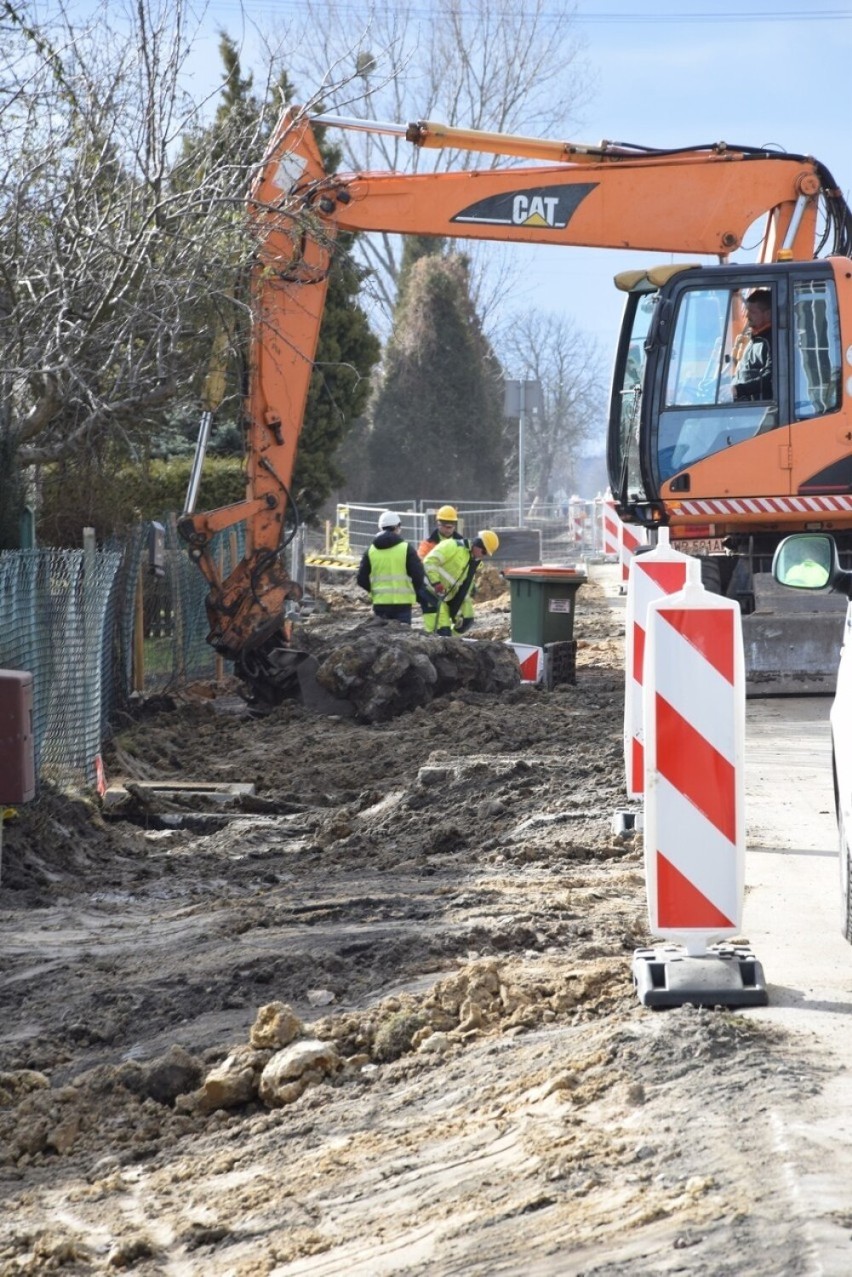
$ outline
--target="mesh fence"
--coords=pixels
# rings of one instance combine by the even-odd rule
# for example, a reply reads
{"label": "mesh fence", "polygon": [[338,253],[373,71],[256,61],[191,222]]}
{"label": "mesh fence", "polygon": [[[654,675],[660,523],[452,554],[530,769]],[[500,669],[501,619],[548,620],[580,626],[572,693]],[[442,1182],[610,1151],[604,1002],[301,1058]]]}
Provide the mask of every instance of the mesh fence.
{"label": "mesh fence", "polygon": [[33,735],[37,774],[51,779],[91,782],[103,735],[114,672],[111,635],[115,619],[114,581],[122,558],[117,552],[36,550],[0,553],[0,667],[33,673]]}
{"label": "mesh fence", "polygon": [[[125,670],[133,670],[135,691],[146,694],[169,691],[193,681],[216,678],[231,672],[232,665],[219,659],[207,641],[209,627],[205,607],[208,585],[177,533],[175,516],[167,516],[161,524],[163,539],[162,574],[156,574],[148,567],[148,544],[152,527],[143,528],[128,551],[127,594],[121,613],[122,644]],[[224,580],[244,555],[245,531],[242,524],[233,529],[216,535],[211,541],[211,554]],[[136,642],[137,662],[132,661],[134,629],[140,625],[140,604],[143,645]]]}
{"label": "mesh fence", "polygon": [[[135,693],[168,692],[196,680],[221,678],[231,672],[230,664],[217,657],[207,641],[208,625],[205,607],[208,584],[177,536],[174,516],[162,521],[162,574],[154,574],[147,564],[152,525],[138,527],[128,539],[99,550],[36,550],[0,552],[0,669],[28,671],[33,675],[33,738],[37,776],[59,784],[90,785],[96,781],[96,761],[118,718]],[[222,573],[227,575],[244,554],[244,529],[237,528],[215,538],[212,551]]]}

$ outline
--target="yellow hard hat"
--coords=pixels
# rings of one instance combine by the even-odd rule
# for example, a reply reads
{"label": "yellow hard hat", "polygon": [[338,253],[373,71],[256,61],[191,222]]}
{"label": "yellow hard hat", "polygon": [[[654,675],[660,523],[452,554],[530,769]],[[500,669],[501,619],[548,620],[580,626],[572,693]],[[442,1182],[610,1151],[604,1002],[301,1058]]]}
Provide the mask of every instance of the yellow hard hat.
{"label": "yellow hard hat", "polygon": [[476,541],[480,542],[488,555],[493,555],[499,549],[499,538],[494,531],[485,529],[477,534]]}
{"label": "yellow hard hat", "polygon": [[450,505],[444,505],[437,510],[436,517],[437,521],[453,522],[457,522],[459,517],[456,509]]}

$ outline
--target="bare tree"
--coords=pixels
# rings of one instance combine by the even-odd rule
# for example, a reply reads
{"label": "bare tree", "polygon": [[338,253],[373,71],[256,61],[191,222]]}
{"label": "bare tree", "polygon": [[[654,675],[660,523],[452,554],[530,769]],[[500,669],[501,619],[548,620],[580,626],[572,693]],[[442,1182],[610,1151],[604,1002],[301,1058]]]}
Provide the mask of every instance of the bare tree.
{"label": "bare tree", "polygon": [[263,116],[246,125],[247,135],[213,156],[198,105],[181,88],[194,32],[186,30],[186,4],[143,0],[125,15],[106,5],[80,29],[63,10],[46,25],[37,25],[6,4],[0,52],[0,363],[3,397],[2,429],[14,438],[20,467],[60,460],[111,444],[136,448],[168,407],[196,399],[221,310],[234,306],[232,287],[236,268],[250,250],[244,215],[246,167],[232,158],[262,155]]}
{"label": "bare tree", "polygon": [[[406,4],[376,7],[369,3],[339,4],[308,0],[304,33],[290,41],[296,51],[292,60],[295,79],[316,89],[313,101],[329,112],[367,120],[406,123],[413,118],[490,131],[567,138],[591,92],[591,79],[571,0],[533,0],[521,6],[511,0],[437,0],[427,8]],[[513,161],[454,150],[419,150],[396,136],[345,131],[337,138],[346,168],[361,171],[375,169],[406,171],[505,166]],[[479,314],[489,314],[512,282],[512,253],[503,245],[477,243],[469,248]],[[377,302],[388,325],[396,296],[401,252],[398,236],[374,234],[361,237],[358,248],[373,271]]]}
{"label": "bare tree", "polygon": [[606,422],[605,378],[601,351],[594,340],[580,330],[572,320],[531,310],[511,317],[496,344],[501,360],[511,376],[539,382],[542,388],[543,410],[528,417],[525,423],[526,477],[530,480],[534,498],[540,504],[546,504],[560,487],[568,491],[574,488],[577,465],[583,446],[596,438],[603,438]]}

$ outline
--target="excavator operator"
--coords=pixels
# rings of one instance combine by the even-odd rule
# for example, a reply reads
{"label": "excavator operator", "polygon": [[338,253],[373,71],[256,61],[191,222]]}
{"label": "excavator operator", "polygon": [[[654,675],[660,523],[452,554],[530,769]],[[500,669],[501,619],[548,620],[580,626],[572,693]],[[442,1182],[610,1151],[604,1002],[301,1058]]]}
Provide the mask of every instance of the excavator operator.
{"label": "excavator operator", "polygon": [[748,326],[748,341],[737,364],[732,383],[734,401],[767,401],[773,398],[772,349],[772,298],[770,289],[754,290],[745,300],[745,304]]}

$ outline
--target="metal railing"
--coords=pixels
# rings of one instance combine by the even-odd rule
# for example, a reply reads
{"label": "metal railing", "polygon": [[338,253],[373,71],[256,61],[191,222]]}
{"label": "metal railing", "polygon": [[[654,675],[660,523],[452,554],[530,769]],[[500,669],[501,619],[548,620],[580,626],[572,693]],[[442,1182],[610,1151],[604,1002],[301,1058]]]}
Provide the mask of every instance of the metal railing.
{"label": "metal railing", "polygon": [[[579,559],[604,555],[603,522],[604,499],[599,496],[593,499],[572,498],[568,501],[547,506],[535,505],[525,514],[523,526],[519,526],[517,505],[505,503],[486,504],[460,501],[452,502],[459,514],[459,527],[464,535],[471,537],[484,528],[492,528],[501,538],[501,547],[494,559],[498,566],[530,564],[572,564]],[[378,518],[384,509],[392,509],[401,515],[403,537],[416,545],[434,529],[436,511],[443,502],[406,502],[392,500],[381,504],[346,503],[337,506],[335,524],[327,526],[324,546],[319,535],[312,537],[311,551],[315,557],[324,554],[337,559],[339,567],[355,566],[376,535]]]}

